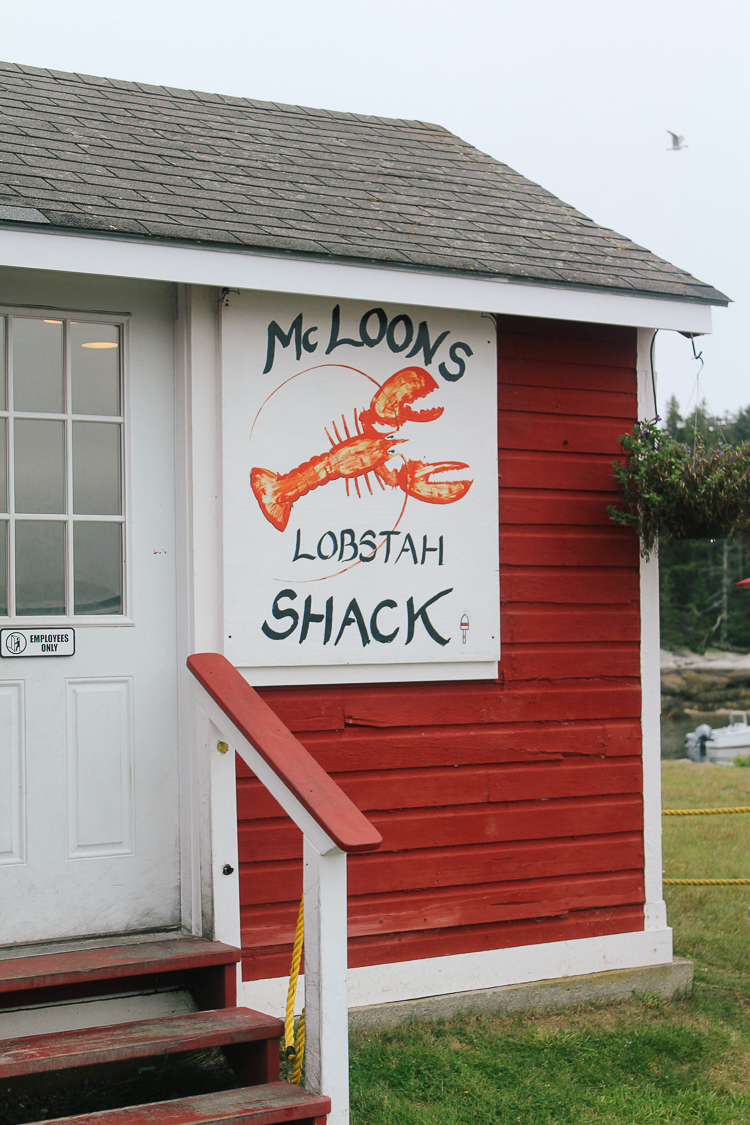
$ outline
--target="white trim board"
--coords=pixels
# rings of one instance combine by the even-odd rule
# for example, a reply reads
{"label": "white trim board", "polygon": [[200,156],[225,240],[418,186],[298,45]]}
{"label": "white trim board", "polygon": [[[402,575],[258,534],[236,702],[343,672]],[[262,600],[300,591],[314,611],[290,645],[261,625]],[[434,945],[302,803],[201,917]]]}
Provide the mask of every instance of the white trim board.
{"label": "white trim board", "polygon": [[[672,963],[672,930],[666,928],[578,939],[354,968],[348,970],[348,1001],[351,1008],[572,976],[579,976],[602,971],[643,967]],[[240,1003],[283,1018],[287,995],[288,977],[242,982]],[[304,1004],[304,976],[300,976],[295,1011],[300,1012]]]}
{"label": "white trim board", "polygon": [[263,291],[390,302],[460,310],[484,310],[494,313],[706,333],[711,333],[711,306],[697,302],[569,288],[514,283],[501,279],[473,278],[395,268],[296,259],[268,254],[133,241],[92,236],[1,229],[0,234],[0,265],[15,267],[156,280]]}
{"label": "white trim board", "polygon": [[[659,573],[658,556],[655,550],[649,560],[640,559],[640,608],[641,626],[640,649],[642,750],[644,822],[645,929],[658,930],[667,925],[666,906],[663,899],[662,880],[661,749],[660,715],[661,711],[660,657]],[[638,418],[653,417],[654,403],[650,363],[650,350],[653,332],[642,328],[638,333],[637,366]]]}
{"label": "white trim board", "polygon": [[497,680],[499,666],[497,662],[461,662],[408,664],[304,666],[276,667],[238,667],[239,671],[251,686],[258,687],[283,685],[290,686],[300,685],[405,682],[476,680]]}

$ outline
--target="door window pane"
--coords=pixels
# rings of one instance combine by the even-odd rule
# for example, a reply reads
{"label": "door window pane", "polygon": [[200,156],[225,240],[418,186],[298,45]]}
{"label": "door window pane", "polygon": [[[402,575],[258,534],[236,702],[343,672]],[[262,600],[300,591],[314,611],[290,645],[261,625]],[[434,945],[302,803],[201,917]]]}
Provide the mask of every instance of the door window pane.
{"label": "door window pane", "polygon": [[6,317],[0,317],[0,409],[6,409]]}
{"label": "door window pane", "polygon": [[74,526],[74,588],[75,614],[122,614],[122,525],[118,523],[77,522]]}
{"label": "door window pane", "polygon": [[21,615],[65,615],[65,523],[55,521],[18,521],[16,523],[16,550],[15,554],[16,576],[16,614]]}
{"label": "door window pane", "polygon": [[120,394],[119,329],[114,325],[74,323],[70,326],[72,389],[72,408],[74,414],[106,415],[115,416],[120,414]]}
{"label": "door window pane", "polygon": [[6,440],[7,426],[6,419],[2,418],[0,421],[0,511],[4,512],[8,512],[7,483],[7,453]]}
{"label": "door window pane", "polygon": [[13,317],[13,381],[15,410],[24,411],[59,413],[63,412],[63,322]]}
{"label": "door window pane", "polygon": [[77,514],[105,515],[121,513],[120,426],[115,424],[92,422],[73,422],[73,511]]}
{"label": "door window pane", "polygon": [[56,514],[65,512],[65,488],[64,425],[63,421],[24,419],[16,419],[15,424],[15,497],[16,511],[23,513],[45,513]]}
{"label": "door window pane", "polygon": [[0,417],[0,617],[16,614],[20,617],[111,615],[124,613],[123,434],[122,404],[121,326],[42,316],[0,314],[0,411],[8,417]]}
{"label": "door window pane", "polygon": [[0,521],[0,615],[5,616],[8,614],[7,584],[7,555],[8,521]]}

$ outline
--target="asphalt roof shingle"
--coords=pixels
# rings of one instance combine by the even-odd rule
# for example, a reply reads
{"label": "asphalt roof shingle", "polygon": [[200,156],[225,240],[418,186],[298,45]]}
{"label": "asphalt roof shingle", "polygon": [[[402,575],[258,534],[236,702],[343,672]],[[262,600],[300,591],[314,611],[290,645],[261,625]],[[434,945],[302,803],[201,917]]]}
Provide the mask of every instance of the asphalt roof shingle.
{"label": "asphalt roof shingle", "polygon": [[727,304],[725,295],[620,235],[597,224],[538,185],[434,124],[334,112],[67,73],[0,62],[0,225],[31,220],[60,228],[205,243],[329,259],[395,263],[408,267]]}

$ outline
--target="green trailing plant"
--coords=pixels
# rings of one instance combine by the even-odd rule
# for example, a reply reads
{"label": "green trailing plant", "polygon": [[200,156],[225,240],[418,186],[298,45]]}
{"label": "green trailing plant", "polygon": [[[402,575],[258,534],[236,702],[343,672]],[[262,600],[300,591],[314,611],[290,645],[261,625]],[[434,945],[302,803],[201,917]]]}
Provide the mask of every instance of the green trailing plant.
{"label": "green trailing plant", "polygon": [[702,437],[696,433],[692,448],[657,427],[657,420],[637,422],[633,430],[619,439],[625,460],[613,462],[615,479],[622,496],[621,506],[609,506],[608,513],[615,522],[635,529],[641,538],[641,554],[648,559],[662,535],[672,542],[694,539],[717,538],[732,535],[750,544],[750,441],[734,447],[720,438],[716,446],[707,446]]}

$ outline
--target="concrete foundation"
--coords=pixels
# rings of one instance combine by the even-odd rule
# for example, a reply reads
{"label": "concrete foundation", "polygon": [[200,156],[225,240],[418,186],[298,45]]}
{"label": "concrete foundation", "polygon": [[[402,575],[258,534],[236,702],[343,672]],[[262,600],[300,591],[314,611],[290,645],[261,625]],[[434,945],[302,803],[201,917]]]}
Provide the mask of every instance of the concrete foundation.
{"label": "concrete foundation", "polygon": [[411,1020],[435,1020],[449,1018],[462,1011],[484,1012],[560,1008],[593,1001],[611,1001],[627,999],[636,994],[652,993],[667,998],[691,992],[694,962],[676,958],[672,963],[642,968],[612,970],[580,976],[552,979],[459,993],[455,993],[349,1009],[349,1028],[370,1029],[395,1025]]}

